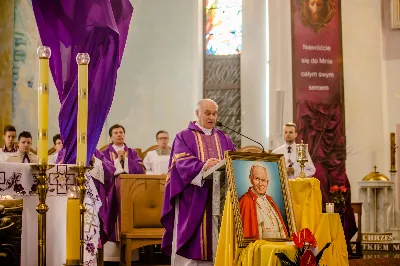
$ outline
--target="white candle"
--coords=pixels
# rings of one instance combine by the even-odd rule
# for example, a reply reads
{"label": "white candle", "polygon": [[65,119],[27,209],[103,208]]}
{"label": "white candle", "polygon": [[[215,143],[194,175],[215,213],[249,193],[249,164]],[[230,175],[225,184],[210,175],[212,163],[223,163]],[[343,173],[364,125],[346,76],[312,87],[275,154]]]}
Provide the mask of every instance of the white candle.
{"label": "white candle", "polygon": [[334,203],[326,203],[326,213],[334,213]]}

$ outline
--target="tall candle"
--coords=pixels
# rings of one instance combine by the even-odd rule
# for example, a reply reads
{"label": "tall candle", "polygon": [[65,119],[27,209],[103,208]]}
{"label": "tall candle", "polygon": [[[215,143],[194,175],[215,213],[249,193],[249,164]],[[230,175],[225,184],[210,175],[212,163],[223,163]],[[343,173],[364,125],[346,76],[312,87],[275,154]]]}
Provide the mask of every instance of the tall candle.
{"label": "tall candle", "polygon": [[77,162],[76,160],[78,166],[86,166],[87,158],[87,135],[88,113],[88,65],[90,61],[90,56],[86,53],[79,53],[76,58],[78,65],[78,101],[77,134]]}
{"label": "tall candle", "polygon": [[67,203],[67,210],[66,233],[66,258],[67,264],[73,265],[79,263],[80,255],[80,216],[79,187],[74,186],[69,188],[67,195],[68,196]]}
{"label": "tall candle", "polygon": [[49,98],[49,59],[51,55],[51,51],[49,47],[44,46],[40,46],[37,51],[39,58],[39,71],[38,94],[38,137],[37,150],[38,160],[39,164],[47,164],[48,156],[48,120]]}

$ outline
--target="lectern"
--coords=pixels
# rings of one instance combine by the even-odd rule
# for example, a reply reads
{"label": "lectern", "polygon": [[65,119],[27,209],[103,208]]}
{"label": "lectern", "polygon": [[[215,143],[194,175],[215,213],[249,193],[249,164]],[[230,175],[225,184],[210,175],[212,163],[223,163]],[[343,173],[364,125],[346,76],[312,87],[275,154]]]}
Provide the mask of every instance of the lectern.
{"label": "lectern", "polygon": [[228,184],[226,183],[225,168],[226,161],[222,160],[217,164],[213,167],[206,171],[203,175],[205,179],[213,179],[212,194],[212,218],[213,256],[214,261],[215,259],[216,253],[219,236],[219,228],[220,230],[222,216]]}

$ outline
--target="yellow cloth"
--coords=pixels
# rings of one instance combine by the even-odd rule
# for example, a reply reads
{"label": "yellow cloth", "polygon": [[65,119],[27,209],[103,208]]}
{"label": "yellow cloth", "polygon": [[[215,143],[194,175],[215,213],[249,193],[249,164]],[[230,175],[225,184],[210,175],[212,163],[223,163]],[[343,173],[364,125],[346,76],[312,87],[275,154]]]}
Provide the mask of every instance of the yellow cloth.
{"label": "yellow cloth", "polygon": [[265,240],[258,240],[251,243],[244,249],[240,252],[239,259],[236,266],[247,266],[270,265],[279,265],[279,260],[275,253],[282,252],[286,254],[289,259],[293,260],[297,250],[294,245],[288,244],[284,242],[269,242]]}
{"label": "yellow cloth", "polygon": [[321,265],[338,266],[342,266],[349,265],[347,248],[344,233],[339,214],[335,213],[324,213],[320,215],[320,224],[318,228],[314,234],[316,238],[319,251],[324,247],[326,243],[330,242],[331,244],[329,248],[325,250],[319,264]]}
{"label": "yellow cloth", "polygon": [[322,196],[320,188],[320,183],[318,179],[314,178],[296,178],[298,179],[289,180],[293,209],[296,222],[296,233],[300,231],[305,228],[309,228],[311,232],[315,233],[317,229],[320,222],[320,215],[322,212]]}
{"label": "yellow cloth", "polygon": [[236,232],[234,226],[234,219],[232,201],[231,194],[228,189],[227,193],[223,213],[221,224],[219,237],[215,261],[216,266],[220,265],[222,266],[227,265],[225,266],[230,266],[234,265],[235,252],[237,249]]}

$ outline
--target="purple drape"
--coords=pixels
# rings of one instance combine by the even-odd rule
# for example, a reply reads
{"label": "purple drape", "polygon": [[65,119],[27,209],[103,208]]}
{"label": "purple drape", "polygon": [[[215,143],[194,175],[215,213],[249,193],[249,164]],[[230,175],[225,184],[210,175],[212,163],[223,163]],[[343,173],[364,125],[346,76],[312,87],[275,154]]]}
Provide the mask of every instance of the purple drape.
{"label": "purple drape", "polygon": [[88,133],[87,137],[88,143],[87,163],[90,160],[96,148],[103,126],[113,100],[118,69],[121,63],[133,10],[129,0],[32,0],[33,8],[42,44],[51,48],[50,69],[56,85],[61,106],[59,117],[60,132],[65,150],[64,163],[75,163],[76,158],[77,134],[77,70],[76,55],[81,52],[90,54],[89,78]]}
{"label": "purple drape", "polygon": [[298,139],[308,143],[311,157],[316,167],[315,177],[319,179],[321,186],[321,190],[323,197],[323,209],[325,209],[325,203],[332,202],[330,197],[329,190],[331,186],[336,185],[340,186],[344,185],[347,189],[345,197],[345,205],[343,216],[343,224],[346,240],[348,243],[357,231],[355,220],[354,212],[351,206],[351,192],[350,183],[346,174],[345,162],[347,153],[345,146],[345,138],[343,134],[344,117],[341,104],[330,104],[316,103],[309,101],[300,101],[297,105],[297,114],[300,114],[297,120],[299,130]]}

